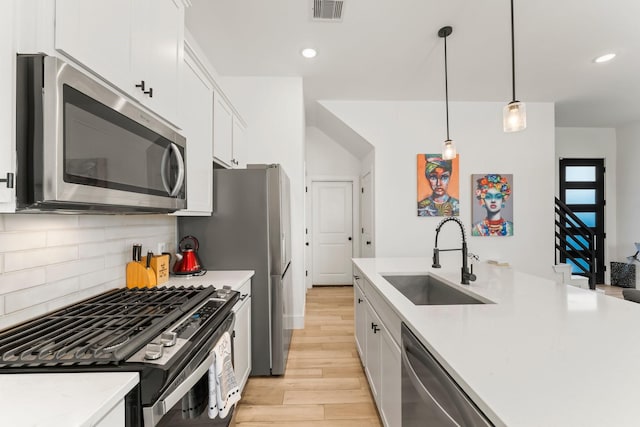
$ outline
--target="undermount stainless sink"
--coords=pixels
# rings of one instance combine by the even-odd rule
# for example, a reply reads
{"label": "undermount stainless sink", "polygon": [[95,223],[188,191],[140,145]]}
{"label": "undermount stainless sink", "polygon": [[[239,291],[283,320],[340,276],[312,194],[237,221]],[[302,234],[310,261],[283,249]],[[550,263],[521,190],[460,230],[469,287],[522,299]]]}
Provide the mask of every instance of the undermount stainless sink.
{"label": "undermount stainless sink", "polygon": [[383,275],[383,278],[391,284],[415,305],[452,305],[475,304],[485,304],[486,302],[465,293],[456,289],[437,278],[429,274],[422,275]]}

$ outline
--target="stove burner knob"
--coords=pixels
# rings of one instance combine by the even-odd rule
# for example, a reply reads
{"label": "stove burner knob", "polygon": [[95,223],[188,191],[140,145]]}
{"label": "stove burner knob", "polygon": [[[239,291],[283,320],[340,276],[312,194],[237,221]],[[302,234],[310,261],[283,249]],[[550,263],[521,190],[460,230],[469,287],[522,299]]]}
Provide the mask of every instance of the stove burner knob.
{"label": "stove burner knob", "polygon": [[163,346],[166,347],[170,347],[176,344],[177,338],[177,334],[174,332],[163,332],[161,336],[161,341]]}
{"label": "stove burner knob", "polygon": [[148,360],[156,360],[162,357],[163,353],[163,348],[162,344],[154,343],[148,343],[145,349],[145,354],[144,358]]}

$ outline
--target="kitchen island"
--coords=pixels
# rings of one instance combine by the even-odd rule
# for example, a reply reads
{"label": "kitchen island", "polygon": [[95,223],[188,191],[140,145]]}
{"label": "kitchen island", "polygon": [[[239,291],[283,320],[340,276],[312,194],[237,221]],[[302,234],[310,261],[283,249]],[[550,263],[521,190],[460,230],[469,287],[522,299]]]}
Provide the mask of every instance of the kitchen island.
{"label": "kitchen island", "polygon": [[[594,291],[584,290],[506,268],[481,263],[475,266],[477,280],[469,285],[460,285],[460,268],[452,263],[451,268],[432,269],[430,258],[371,258],[354,260],[357,276],[360,272],[369,285],[411,330],[485,415],[496,425],[517,426],[637,426],[640,422],[640,417],[635,409],[640,397],[640,371],[634,367],[640,355],[640,335],[636,331],[640,322],[640,305],[607,296]],[[382,276],[387,274],[407,275],[430,273],[446,281],[454,287],[491,303],[464,305],[414,305]]]}

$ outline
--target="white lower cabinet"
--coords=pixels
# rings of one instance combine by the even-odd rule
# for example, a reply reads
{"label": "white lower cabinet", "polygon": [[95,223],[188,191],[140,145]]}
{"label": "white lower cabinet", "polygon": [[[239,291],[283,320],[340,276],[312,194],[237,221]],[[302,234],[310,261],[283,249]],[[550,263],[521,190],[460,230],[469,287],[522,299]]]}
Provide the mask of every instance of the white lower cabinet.
{"label": "white lower cabinet", "polygon": [[381,298],[379,294],[373,289],[371,284],[363,278],[360,272],[356,270],[354,278],[354,296],[355,340],[371,391],[383,423],[387,427],[401,426],[401,355],[399,343],[394,338],[395,329],[399,329],[401,320]]}
{"label": "white lower cabinet", "polygon": [[0,73],[3,77],[0,81],[0,134],[0,212],[13,212],[15,208],[15,185],[10,182],[14,177],[15,169],[15,134],[14,130],[15,122],[15,87],[16,51],[14,35],[16,1],[12,0],[7,3],[3,3],[3,12],[0,16]]}
{"label": "white lower cabinet", "polygon": [[356,346],[361,359],[364,363],[366,338],[366,303],[363,292],[358,283],[358,281],[363,279],[355,279],[354,291],[355,335]]}
{"label": "white lower cabinet", "polygon": [[233,334],[234,354],[234,370],[241,392],[246,384],[251,370],[251,281],[249,280],[242,285],[238,290],[241,293],[239,302],[234,306],[235,318],[235,322]]}

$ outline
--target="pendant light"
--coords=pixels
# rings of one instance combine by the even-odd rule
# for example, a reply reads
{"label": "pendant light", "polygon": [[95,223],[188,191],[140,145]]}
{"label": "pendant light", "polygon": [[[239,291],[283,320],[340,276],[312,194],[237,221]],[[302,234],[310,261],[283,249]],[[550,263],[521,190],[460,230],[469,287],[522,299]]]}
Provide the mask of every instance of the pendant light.
{"label": "pendant light", "polygon": [[448,84],[447,59],[446,38],[452,34],[452,26],[444,26],[438,32],[438,36],[444,39],[444,54],[445,76],[445,94],[446,116],[446,123],[447,139],[444,141],[442,151],[442,156],[444,160],[450,160],[455,158],[457,154],[455,143],[450,139],[449,132],[449,120],[448,97]]}
{"label": "pendant light", "polygon": [[516,100],[515,87],[515,53],[514,30],[514,23],[513,0],[511,0],[511,34],[512,56],[512,89],[513,97],[511,102],[503,108],[503,126],[504,132],[515,132],[523,130],[526,128],[526,107],[524,103]]}

